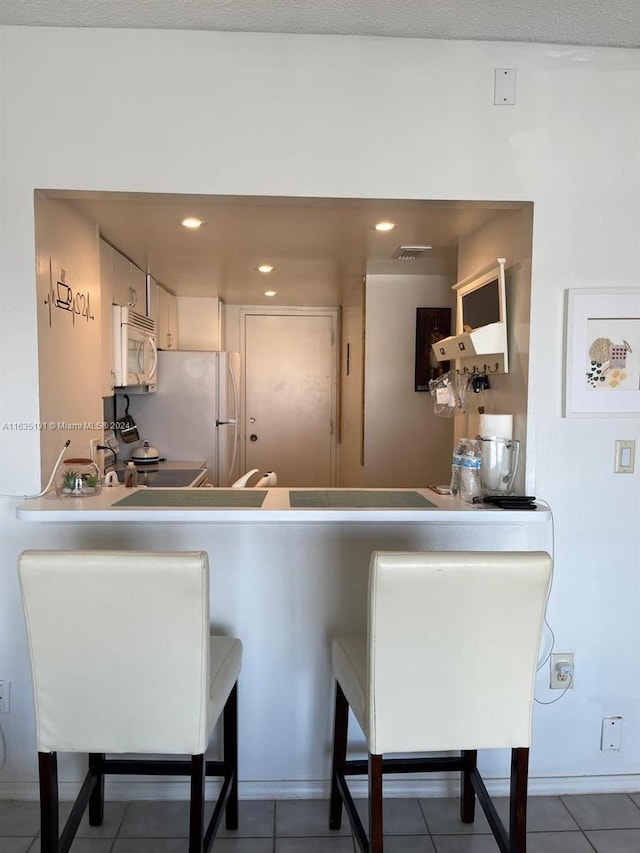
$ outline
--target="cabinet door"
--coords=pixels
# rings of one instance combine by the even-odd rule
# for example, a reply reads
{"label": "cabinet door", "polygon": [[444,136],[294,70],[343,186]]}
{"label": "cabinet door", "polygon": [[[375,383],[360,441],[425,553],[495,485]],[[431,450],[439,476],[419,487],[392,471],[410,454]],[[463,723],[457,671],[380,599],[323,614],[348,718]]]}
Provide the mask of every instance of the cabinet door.
{"label": "cabinet door", "polygon": [[178,322],[177,301],[177,297],[172,294],[167,294],[168,320],[168,349],[174,350],[178,350]]}
{"label": "cabinet door", "polygon": [[164,350],[168,349],[168,297],[169,295],[167,291],[159,285],[156,286],[157,302],[157,344],[158,348]]}
{"label": "cabinet door", "polygon": [[131,262],[117,250],[113,249],[112,254],[113,284],[113,302],[118,305],[131,307]]}
{"label": "cabinet door", "polygon": [[156,321],[156,330],[157,328],[157,288],[158,286],[156,281],[151,275],[147,273],[146,278],[146,296],[147,316]]}
{"label": "cabinet door", "polygon": [[130,265],[131,272],[130,277],[130,307],[139,314],[147,314],[146,285],[146,272],[132,263]]}
{"label": "cabinet door", "polygon": [[101,356],[100,383],[102,396],[112,396],[114,384],[113,359],[113,337],[112,314],[113,290],[112,261],[113,251],[111,246],[101,239],[99,245],[100,269],[100,306]]}

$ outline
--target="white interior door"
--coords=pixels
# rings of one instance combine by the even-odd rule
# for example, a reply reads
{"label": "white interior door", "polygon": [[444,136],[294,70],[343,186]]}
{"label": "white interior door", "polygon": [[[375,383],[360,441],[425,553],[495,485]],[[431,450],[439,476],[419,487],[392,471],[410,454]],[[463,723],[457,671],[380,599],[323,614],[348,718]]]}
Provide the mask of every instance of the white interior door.
{"label": "white interior door", "polygon": [[245,470],[276,471],[279,486],[334,486],[335,428],[335,382],[336,374],[335,337],[335,314],[327,313],[319,314],[245,314],[245,419],[244,430]]}

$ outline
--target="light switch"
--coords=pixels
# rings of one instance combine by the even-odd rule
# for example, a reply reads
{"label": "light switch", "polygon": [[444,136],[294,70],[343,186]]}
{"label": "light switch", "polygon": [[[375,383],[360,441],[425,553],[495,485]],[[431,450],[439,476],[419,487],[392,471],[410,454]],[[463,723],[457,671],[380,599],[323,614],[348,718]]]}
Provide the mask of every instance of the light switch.
{"label": "light switch", "polygon": [[633,473],[635,465],[635,440],[617,440],[615,443],[615,465],[614,467],[615,473]]}

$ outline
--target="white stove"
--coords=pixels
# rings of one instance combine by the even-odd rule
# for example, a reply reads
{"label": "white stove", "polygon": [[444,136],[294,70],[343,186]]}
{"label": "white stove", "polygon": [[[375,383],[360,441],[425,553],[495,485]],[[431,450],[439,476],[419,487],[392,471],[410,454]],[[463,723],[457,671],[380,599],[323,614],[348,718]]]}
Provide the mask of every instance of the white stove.
{"label": "white stove", "polygon": [[[140,463],[135,466],[138,473],[138,485],[156,488],[168,488],[199,487],[204,485],[207,481],[208,469],[194,462],[160,462],[152,464]],[[118,463],[115,469],[120,483],[124,482],[124,470],[127,463]]]}

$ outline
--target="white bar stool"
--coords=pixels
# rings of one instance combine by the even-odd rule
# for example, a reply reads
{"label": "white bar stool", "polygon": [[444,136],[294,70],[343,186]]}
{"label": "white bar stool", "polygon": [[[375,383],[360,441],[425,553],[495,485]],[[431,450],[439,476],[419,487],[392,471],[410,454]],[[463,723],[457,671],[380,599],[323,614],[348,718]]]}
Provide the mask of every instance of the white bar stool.
{"label": "white bar stool", "polygon": [[[189,853],[203,853],[212,845],[223,811],[230,830],[238,826],[237,757],[237,679],[241,667],[242,643],[234,638],[209,636],[209,566],[206,552],[161,553],[116,551],[24,551],[19,558],[19,572],[31,657],[39,766],[42,853],[67,853],[88,804],[90,825],[102,824],[104,805],[104,776],[111,774],[178,775],[190,777]],[[57,755],[58,751],[89,753],[89,769],[62,833],[59,838]],[[204,776],[222,776],[223,784],[205,834],[204,827]],[[204,760],[210,736],[221,715],[223,719],[223,760]],[[182,755],[182,759],[143,759],[105,758],[105,754]]]}
{"label": "white bar stool", "polygon": [[[550,585],[552,561],[547,553],[488,553],[454,552],[428,553],[374,552],[370,562],[367,636],[335,638],[332,645],[332,664],[336,685],[330,828],[340,829],[343,803],[362,851],[383,852],[383,773],[461,770],[461,820],[473,823],[476,794],[502,853],[525,853],[528,765],[534,685],[539,644]],[[504,748],[512,749],[509,835],[499,817],[477,768],[477,749]],[[367,837],[344,776],[368,773],[369,795],[369,833]],[[368,760],[346,760],[349,706],[367,739]],[[460,751],[459,756],[427,758],[414,753]],[[494,682],[497,666],[501,674],[500,684]],[[392,753],[410,756],[389,758],[382,755]]]}

